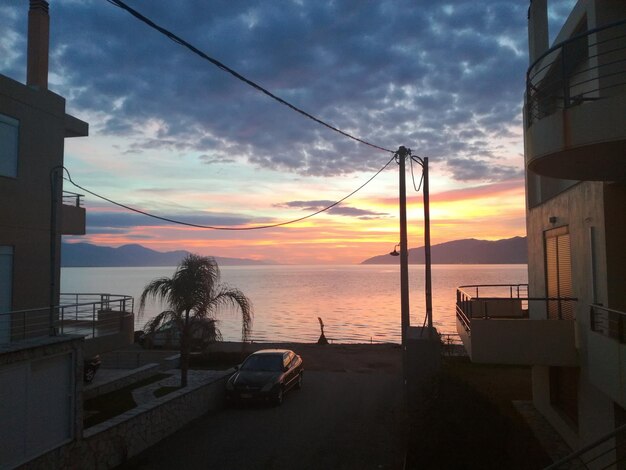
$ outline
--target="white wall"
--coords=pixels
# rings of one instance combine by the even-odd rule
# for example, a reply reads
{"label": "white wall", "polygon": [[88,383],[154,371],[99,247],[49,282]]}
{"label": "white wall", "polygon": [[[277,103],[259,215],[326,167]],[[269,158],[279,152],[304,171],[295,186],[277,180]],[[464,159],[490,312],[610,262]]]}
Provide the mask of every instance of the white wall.
{"label": "white wall", "polygon": [[0,368],[0,445],[0,468],[10,468],[70,441],[73,437],[74,417],[74,389],[73,352],[68,352],[59,355],[11,364]]}

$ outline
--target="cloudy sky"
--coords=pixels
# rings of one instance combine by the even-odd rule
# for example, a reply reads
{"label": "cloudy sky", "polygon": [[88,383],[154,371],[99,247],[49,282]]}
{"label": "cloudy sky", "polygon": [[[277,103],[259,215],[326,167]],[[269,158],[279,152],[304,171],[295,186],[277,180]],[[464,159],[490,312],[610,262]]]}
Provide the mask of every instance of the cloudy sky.
{"label": "cloudy sky", "polygon": [[[338,128],[381,147],[396,150],[401,144],[431,161],[432,243],[464,238],[496,239],[525,234],[521,113],[527,57],[527,2],[515,0],[429,1],[415,0],[257,1],[127,0],[128,4],[213,57],[286,100]],[[242,227],[278,223],[305,216],[335,202],[358,188],[389,161],[391,154],[354,142],[288,109],[180,46],[105,0],[51,0],[50,89],[67,99],[67,112],[91,124],[89,137],[66,140],[65,164],[76,182],[101,195],[152,213],[197,224]],[[87,236],[66,239],[112,246],[135,242],[157,250],[187,249],[203,254],[273,260],[288,263],[353,263],[391,250],[398,241],[398,168],[394,161],[378,177],[349,199],[327,212],[292,225],[254,231],[215,231],[178,226],[128,212],[91,196],[84,198],[88,214]],[[0,5],[0,73],[24,83],[28,1],[15,0]],[[423,245],[422,194],[415,191],[408,170],[410,247]],[[550,2],[551,35],[556,33],[572,0]],[[415,181],[419,183],[420,167],[414,167]]]}

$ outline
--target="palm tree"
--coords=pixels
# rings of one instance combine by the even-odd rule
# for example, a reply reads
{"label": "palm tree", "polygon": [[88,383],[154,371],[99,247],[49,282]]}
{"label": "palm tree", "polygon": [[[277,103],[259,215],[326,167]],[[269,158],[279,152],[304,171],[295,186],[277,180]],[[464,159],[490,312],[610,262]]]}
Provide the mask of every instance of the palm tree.
{"label": "palm tree", "polygon": [[213,340],[222,339],[216,324],[216,314],[221,307],[228,306],[238,308],[242,316],[242,340],[246,341],[252,325],[252,306],[250,301],[240,290],[220,284],[220,270],[214,258],[190,254],[183,259],[171,278],[166,277],[154,279],[144,289],[141,295],[139,313],[143,313],[146,301],[148,297],[167,303],[169,308],[150,320],[144,328],[147,333],[153,333],[162,325],[172,322],[180,333],[181,387],[187,386],[187,379],[191,346],[192,340],[199,336],[203,339]]}

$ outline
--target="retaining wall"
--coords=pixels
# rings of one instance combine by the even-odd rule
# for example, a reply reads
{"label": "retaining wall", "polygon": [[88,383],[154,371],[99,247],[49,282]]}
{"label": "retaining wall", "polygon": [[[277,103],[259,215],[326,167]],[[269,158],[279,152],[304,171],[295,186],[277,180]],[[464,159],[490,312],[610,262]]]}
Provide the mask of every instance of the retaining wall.
{"label": "retaining wall", "polygon": [[109,469],[117,466],[168,436],[193,420],[208,412],[222,408],[224,403],[225,385],[228,375],[219,379],[187,387],[167,395],[148,404],[141,405],[125,413],[105,422],[84,430],[82,438],[46,454],[24,465],[23,469],[48,469],[52,468],[85,469]]}

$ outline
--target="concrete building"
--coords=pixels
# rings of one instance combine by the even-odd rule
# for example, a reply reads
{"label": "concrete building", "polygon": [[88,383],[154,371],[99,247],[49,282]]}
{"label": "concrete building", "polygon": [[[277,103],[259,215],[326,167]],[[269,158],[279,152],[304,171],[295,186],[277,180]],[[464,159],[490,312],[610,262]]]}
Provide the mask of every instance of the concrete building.
{"label": "concrete building", "polygon": [[[31,0],[28,15],[28,52],[26,85],[0,74],[0,468],[11,468],[80,437],[82,432],[83,358],[132,341],[132,298],[113,299],[108,295],[99,295],[97,301],[87,301],[75,295],[64,301],[59,292],[61,234],[85,234],[85,211],[80,205],[80,195],[62,192],[62,171],[65,138],[88,136],[88,124],[65,112],[65,100],[48,89],[48,52],[49,24],[48,3],[42,0]],[[72,320],[66,314],[71,308]]]}
{"label": "concrete building", "polygon": [[[476,286],[459,288],[457,296],[457,328],[473,361],[532,365],[533,404],[574,450],[582,448],[626,423],[626,2],[618,0],[581,0],[576,3],[551,47],[549,41],[547,0],[532,0],[529,9],[529,60],[524,115],[527,211],[527,231],[529,247],[528,285],[502,287]],[[603,459],[615,459],[625,451],[611,448],[623,439],[619,433],[602,444],[607,452]],[[588,456],[599,451],[593,448]]]}

